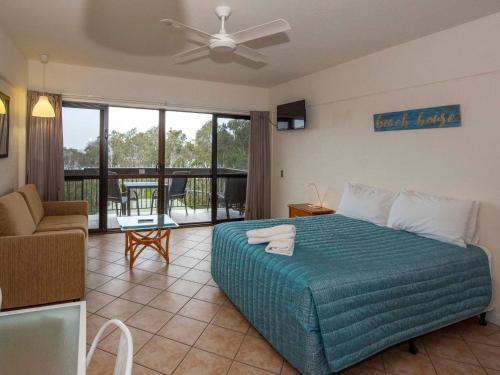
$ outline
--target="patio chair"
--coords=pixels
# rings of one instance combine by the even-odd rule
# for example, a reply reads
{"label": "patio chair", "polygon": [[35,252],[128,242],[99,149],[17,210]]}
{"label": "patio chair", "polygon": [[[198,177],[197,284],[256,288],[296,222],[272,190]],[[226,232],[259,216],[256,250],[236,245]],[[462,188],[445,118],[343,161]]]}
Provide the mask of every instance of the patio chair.
{"label": "patio chair", "polygon": [[235,208],[239,211],[239,215],[242,216],[245,209],[247,177],[228,177],[226,179],[225,188],[224,192],[218,192],[218,204],[224,204],[226,211],[227,219],[230,219],[230,214],[229,209]]}
{"label": "patio chair", "polygon": [[[120,216],[126,212],[127,198],[125,192],[122,192],[121,187],[120,189],[119,179],[115,178],[108,178],[108,202],[111,202],[113,209],[113,205],[116,211],[117,216]],[[139,206],[139,200],[137,192],[138,191],[132,190],[133,196],[130,197],[130,202],[135,201],[136,203],[137,213],[138,217],[140,215]],[[107,175],[117,175],[116,172],[109,171]]]}
{"label": "patio chair", "polygon": [[86,367],[89,368],[95,350],[105,330],[111,325],[116,325],[121,332],[120,340],[118,344],[118,348],[113,375],[132,375],[133,355],[133,341],[129,328],[121,321],[116,319],[112,319],[103,324],[96,335],[89,350],[86,361]]}
{"label": "patio chair", "polygon": [[[186,188],[188,179],[189,171],[174,171],[172,177],[165,196],[165,203],[166,201],[165,209],[168,214],[171,215],[172,201],[177,199],[178,200],[183,201],[186,214],[187,217],[188,215],[186,196]],[[158,193],[156,189],[152,194],[151,203],[151,215],[152,213],[158,198]]]}

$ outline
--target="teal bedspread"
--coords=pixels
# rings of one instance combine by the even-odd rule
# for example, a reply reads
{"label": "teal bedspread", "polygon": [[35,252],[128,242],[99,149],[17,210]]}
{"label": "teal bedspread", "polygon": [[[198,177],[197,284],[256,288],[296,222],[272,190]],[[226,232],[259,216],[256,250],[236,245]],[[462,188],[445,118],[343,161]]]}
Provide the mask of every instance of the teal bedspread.
{"label": "teal bedspread", "polygon": [[[463,248],[338,215],[326,215],[316,217],[227,223],[216,226],[213,233],[212,272],[214,279],[238,308],[265,338],[295,367],[304,374],[326,374],[337,371],[356,363],[390,346],[486,311],[491,298],[490,273],[486,254],[478,247]],[[296,224],[297,231],[294,256],[290,257],[264,253],[265,245],[248,245],[245,234],[247,230],[284,223]]]}

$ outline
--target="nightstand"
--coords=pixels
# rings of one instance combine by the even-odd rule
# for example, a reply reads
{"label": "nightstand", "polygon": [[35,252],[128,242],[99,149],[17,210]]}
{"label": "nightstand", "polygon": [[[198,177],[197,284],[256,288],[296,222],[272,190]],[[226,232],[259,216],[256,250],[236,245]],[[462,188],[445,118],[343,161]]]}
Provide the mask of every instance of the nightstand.
{"label": "nightstand", "polygon": [[306,203],[299,204],[288,204],[289,210],[289,218],[304,216],[314,216],[319,215],[332,214],[336,212],[330,208],[322,207],[319,208],[313,207]]}

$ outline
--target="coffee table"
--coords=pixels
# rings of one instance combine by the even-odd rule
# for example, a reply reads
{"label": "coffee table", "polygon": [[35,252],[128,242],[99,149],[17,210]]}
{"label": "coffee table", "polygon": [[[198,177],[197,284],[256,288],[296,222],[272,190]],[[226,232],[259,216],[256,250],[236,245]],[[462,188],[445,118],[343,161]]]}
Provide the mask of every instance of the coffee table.
{"label": "coffee table", "polygon": [[[126,216],[118,217],[117,219],[121,229],[125,234],[125,257],[129,256],[129,267],[132,268],[136,259],[142,252],[145,248],[151,248],[158,252],[165,260],[168,265],[169,259],[168,250],[170,233],[172,228],[176,228],[180,226],[167,215],[161,215],[135,216]],[[165,239],[165,245],[162,244]]]}

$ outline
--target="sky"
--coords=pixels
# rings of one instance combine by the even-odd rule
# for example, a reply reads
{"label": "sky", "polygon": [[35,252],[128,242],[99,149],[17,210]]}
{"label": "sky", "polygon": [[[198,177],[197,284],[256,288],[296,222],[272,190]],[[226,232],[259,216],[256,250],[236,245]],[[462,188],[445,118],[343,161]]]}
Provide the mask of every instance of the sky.
{"label": "sky", "polygon": [[[63,107],[63,129],[64,147],[84,150],[87,143],[96,139],[99,134],[99,111],[94,109],[87,109]],[[141,109],[117,107],[109,107],[109,132],[115,130],[123,132],[136,128],[138,132],[145,131],[155,126],[158,126],[158,111],[154,110]],[[166,111],[166,128],[167,132],[170,128],[181,129],[186,135],[188,140],[194,140],[197,130],[204,124],[212,119],[212,114],[207,114],[187,112]]]}

